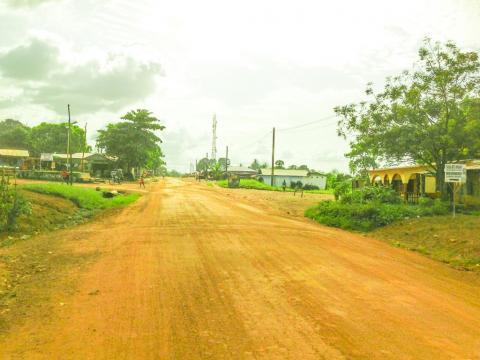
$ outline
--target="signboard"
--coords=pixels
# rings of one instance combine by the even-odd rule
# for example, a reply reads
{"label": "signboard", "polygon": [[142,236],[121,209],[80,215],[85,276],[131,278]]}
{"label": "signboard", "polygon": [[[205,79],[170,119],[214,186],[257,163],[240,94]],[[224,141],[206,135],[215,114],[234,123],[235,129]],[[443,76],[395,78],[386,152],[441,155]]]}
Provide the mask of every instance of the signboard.
{"label": "signboard", "polygon": [[450,183],[465,183],[466,181],[466,165],[464,164],[445,164],[445,182]]}
{"label": "signboard", "polygon": [[53,154],[49,153],[41,153],[40,160],[43,161],[53,161]]}

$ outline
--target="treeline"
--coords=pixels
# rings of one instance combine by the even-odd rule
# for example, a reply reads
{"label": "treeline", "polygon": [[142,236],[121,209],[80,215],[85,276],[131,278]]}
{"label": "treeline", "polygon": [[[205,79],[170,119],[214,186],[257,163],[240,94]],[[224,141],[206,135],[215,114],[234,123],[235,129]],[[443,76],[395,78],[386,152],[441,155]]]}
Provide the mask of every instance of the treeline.
{"label": "treeline", "polygon": [[[0,121],[0,148],[21,149],[28,150],[32,156],[40,156],[41,153],[66,153],[67,146],[68,124],[64,123],[50,123],[44,122],[34,127],[30,127],[17,120],[11,119]],[[71,148],[73,152],[89,151],[90,147],[86,144],[85,131],[77,125],[71,125]]]}
{"label": "treeline", "polygon": [[[151,112],[145,109],[137,109],[129,112],[121,117],[121,121],[109,124],[97,132],[96,146],[99,151],[117,159],[117,166],[129,171],[133,168],[147,168],[156,170],[164,165],[163,155],[160,145],[162,141],[157,134],[165,128]],[[50,123],[44,122],[36,126],[30,127],[19,121],[11,119],[0,121],[0,148],[27,149],[33,157],[39,157],[41,153],[67,153],[68,123]],[[72,153],[88,152],[93,149],[87,144],[85,130],[76,124],[71,124],[71,139],[70,148]]]}

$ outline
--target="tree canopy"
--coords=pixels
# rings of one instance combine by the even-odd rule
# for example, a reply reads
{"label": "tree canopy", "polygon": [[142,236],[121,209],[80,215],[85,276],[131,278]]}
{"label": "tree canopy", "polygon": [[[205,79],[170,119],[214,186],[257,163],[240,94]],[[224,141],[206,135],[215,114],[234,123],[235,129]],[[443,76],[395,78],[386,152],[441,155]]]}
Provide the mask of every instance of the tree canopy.
{"label": "tree canopy", "polygon": [[30,141],[31,139],[30,128],[19,121],[11,119],[7,119],[0,122],[0,148],[4,148],[25,149],[30,150],[31,146]]}
{"label": "tree canopy", "polygon": [[[30,151],[33,155],[38,156],[42,153],[67,153],[67,147],[68,128],[66,123],[48,123],[44,122],[31,128],[17,120],[7,119],[0,122],[0,148],[6,148],[25,149]],[[74,124],[71,127],[71,152],[81,152],[88,149],[85,140],[85,133],[83,129]]]}
{"label": "tree canopy", "polygon": [[351,139],[351,150],[347,155],[350,159],[351,170],[355,173],[360,173],[366,169],[383,165],[406,163],[428,164],[436,174],[438,190],[444,191],[444,164],[480,156],[479,134],[480,130],[479,104],[480,94],[479,60],[476,52],[462,52],[452,41],[442,44],[426,39],[419,51],[419,59],[412,72],[406,71],[397,77],[387,78],[383,91],[375,93],[371,84],[366,89],[368,101],[336,107],[335,111],[340,118],[338,125],[338,135]]}
{"label": "tree canopy", "polygon": [[[31,151],[38,156],[41,153],[67,153],[68,123],[48,123],[44,122],[36,126],[31,128]],[[85,141],[85,134],[84,129],[74,124],[71,127],[71,134],[70,151],[73,153],[85,151],[88,149]]]}
{"label": "tree canopy", "polygon": [[129,170],[134,167],[153,166],[161,166],[163,163],[162,159],[163,155],[160,146],[161,140],[155,133],[166,128],[160,124],[160,120],[153,116],[151,112],[145,109],[139,109],[129,112],[121,118],[123,121],[112,124],[108,124],[106,128],[98,131],[97,144],[98,148],[104,150],[106,154],[117,157],[119,164]]}

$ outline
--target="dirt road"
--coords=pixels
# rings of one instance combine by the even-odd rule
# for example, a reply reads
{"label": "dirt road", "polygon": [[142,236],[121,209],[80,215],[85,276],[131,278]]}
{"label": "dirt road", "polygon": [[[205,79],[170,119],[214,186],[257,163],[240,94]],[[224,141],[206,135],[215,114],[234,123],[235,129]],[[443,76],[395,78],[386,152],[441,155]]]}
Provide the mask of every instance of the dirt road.
{"label": "dirt road", "polygon": [[47,320],[39,316],[29,318],[0,344],[0,359],[358,359],[480,359],[480,282],[478,277],[457,271],[417,255],[362,236],[320,226],[301,219],[287,218],[241,199],[234,200],[219,189],[168,178],[165,183],[151,184],[148,193],[118,216],[105,218],[72,230],[58,232],[57,236],[77,239],[69,245],[76,252],[98,251],[100,255],[95,263],[77,272],[78,286],[73,294],[54,293],[45,300],[58,305]]}

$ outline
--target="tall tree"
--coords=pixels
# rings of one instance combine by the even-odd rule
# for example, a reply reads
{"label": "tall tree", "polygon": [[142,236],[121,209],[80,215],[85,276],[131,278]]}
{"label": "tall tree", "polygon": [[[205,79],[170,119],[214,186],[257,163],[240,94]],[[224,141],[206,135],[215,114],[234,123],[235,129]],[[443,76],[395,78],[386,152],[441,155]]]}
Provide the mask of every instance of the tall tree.
{"label": "tall tree", "polygon": [[160,120],[153,116],[151,112],[145,109],[139,109],[129,112],[121,118],[123,121],[113,124],[108,124],[106,128],[98,131],[97,143],[97,147],[104,150],[106,154],[117,157],[120,165],[129,171],[133,168],[146,166],[154,160],[157,161],[163,156],[160,146],[161,140],[155,133],[166,128],[160,124]]}
{"label": "tall tree", "polygon": [[275,168],[280,169],[284,169],[285,162],[282,160],[276,160],[275,163]]}
{"label": "tall tree", "polygon": [[388,78],[383,91],[375,94],[371,86],[368,86],[366,93],[371,99],[366,102],[336,107],[335,111],[340,117],[338,132],[342,136],[352,138],[350,151],[347,155],[350,159],[351,170],[358,173],[370,167],[387,164],[404,162],[428,164],[436,175],[437,190],[445,196],[444,175],[444,167],[446,163],[478,156],[480,151],[478,138],[471,135],[480,132],[480,119],[476,110],[480,93],[479,61],[477,52],[462,52],[452,41],[442,45],[426,39],[419,51],[419,60],[412,72],[405,72],[393,78]]}
{"label": "tall tree", "polygon": [[0,122],[0,148],[5,148],[24,149],[31,150],[31,146],[30,142],[31,136],[31,129],[19,121],[11,119],[7,119]]}
{"label": "tall tree", "polygon": [[[46,123],[44,122],[37,126],[31,128],[31,147],[33,152],[37,157],[41,153],[67,153],[68,124],[64,123]],[[71,125],[71,153],[86,151],[85,134],[84,129],[76,125]]]}

